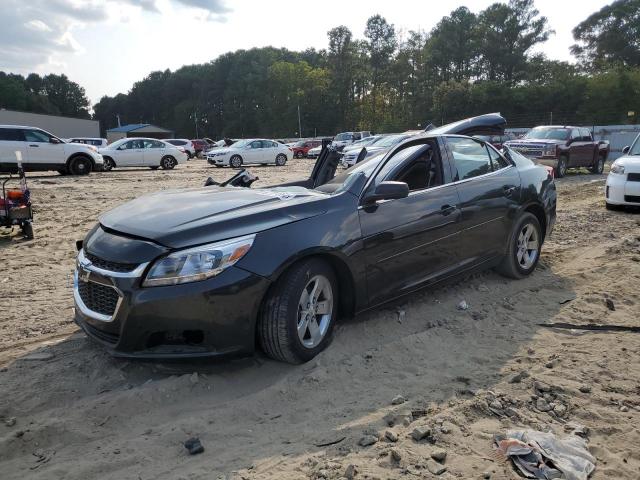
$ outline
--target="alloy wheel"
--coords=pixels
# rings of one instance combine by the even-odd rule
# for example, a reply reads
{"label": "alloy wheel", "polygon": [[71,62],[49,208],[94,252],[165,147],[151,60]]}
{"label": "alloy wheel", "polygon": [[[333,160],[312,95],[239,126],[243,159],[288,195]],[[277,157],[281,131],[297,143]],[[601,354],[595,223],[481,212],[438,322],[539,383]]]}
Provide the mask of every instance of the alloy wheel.
{"label": "alloy wheel", "polygon": [[304,347],[311,349],[320,344],[328,332],[333,312],[333,293],[330,281],[324,275],[316,275],[309,280],[302,292],[298,306],[298,317],[297,326],[298,338]]}
{"label": "alloy wheel", "polygon": [[539,251],[540,244],[536,227],[532,223],[528,223],[523,226],[518,237],[516,255],[517,261],[520,267],[525,270],[529,270],[536,262]]}

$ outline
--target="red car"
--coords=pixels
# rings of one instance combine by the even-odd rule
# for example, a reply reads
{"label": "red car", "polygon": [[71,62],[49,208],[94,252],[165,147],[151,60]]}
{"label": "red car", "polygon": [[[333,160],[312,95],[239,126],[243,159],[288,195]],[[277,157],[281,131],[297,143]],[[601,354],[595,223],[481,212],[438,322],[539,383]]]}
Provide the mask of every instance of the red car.
{"label": "red car", "polygon": [[199,139],[192,139],[191,142],[193,145],[195,150],[195,154],[196,156],[201,152],[205,151],[209,146],[209,145],[205,140]]}
{"label": "red car", "polygon": [[290,147],[293,152],[295,158],[301,158],[305,157],[310,149],[320,146],[322,144],[321,140],[303,140],[298,142],[294,146]]}

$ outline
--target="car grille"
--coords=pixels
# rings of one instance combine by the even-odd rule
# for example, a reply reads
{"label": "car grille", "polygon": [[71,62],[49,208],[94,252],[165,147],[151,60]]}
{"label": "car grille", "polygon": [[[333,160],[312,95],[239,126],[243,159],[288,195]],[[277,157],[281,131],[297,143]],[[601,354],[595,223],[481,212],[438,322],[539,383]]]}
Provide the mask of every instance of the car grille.
{"label": "car grille", "polygon": [[520,145],[516,144],[514,145],[509,145],[510,147],[523,155],[530,157],[538,157],[542,156],[543,151],[543,147],[539,145]]}
{"label": "car grille", "polygon": [[133,271],[139,264],[132,264],[112,262],[107,260],[102,259],[85,251],[84,254],[86,259],[90,261],[92,265],[99,268],[110,271],[115,272],[125,273]]}
{"label": "car grille", "polygon": [[112,316],[115,312],[118,303],[119,297],[118,293],[114,288],[93,282],[78,281],[78,292],[80,297],[87,308],[102,315]]}
{"label": "car grille", "polygon": [[106,332],[94,327],[86,322],[83,322],[83,325],[89,334],[94,337],[105,342],[112,344],[116,344],[119,340],[120,336],[116,334]]}
{"label": "car grille", "polygon": [[640,173],[629,173],[627,176],[627,180],[629,181],[633,181],[640,182]]}
{"label": "car grille", "polygon": [[625,202],[636,203],[640,203],[640,196],[626,195],[625,194],[624,200],[625,198]]}

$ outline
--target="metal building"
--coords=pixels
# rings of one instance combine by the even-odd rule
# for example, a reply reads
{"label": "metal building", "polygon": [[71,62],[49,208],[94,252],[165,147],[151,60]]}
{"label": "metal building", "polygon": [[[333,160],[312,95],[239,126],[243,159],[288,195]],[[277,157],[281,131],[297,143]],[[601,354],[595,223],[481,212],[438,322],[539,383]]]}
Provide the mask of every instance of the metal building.
{"label": "metal building", "polygon": [[107,141],[110,143],[123,138],[132,137],[146,137],[162,139],[167,138],[172,138],[174,133],[170,130],[159,127],[149,124],[130,124],[107,130]]}
{"label": "metal building", "polygon": [[100,121],[53,115],[24,112],[0,109],[0,124],[5,125],[16,125],[37,127],[47,131],[61,138],[83,137],[100,138]]}

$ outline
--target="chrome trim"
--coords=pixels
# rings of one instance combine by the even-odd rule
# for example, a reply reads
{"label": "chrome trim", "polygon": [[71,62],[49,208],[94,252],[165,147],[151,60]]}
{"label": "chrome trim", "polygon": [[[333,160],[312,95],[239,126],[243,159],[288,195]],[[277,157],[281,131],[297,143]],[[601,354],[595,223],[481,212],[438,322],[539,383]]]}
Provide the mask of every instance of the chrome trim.
{"label": "chrome trim", "polygon": [[113,313],[111,316],[96,312],[87,307],[82,300],[79,293],[78,287],[79,277],[77,268],[74,273],[74,286],[73,290],[74,294],[74,300],[76,305],[84,316],[103,322],[112,322],[117,314],[122,303],[123,297],[121,293],[115,287],[111,286],[118,294],[119,298]]}
{"label": "chrome trim", "polygon": [[79,266],[86,270],[94,272],[107,277],[122,278],[136,278],[141,277],[150,262],[141,263],[140,265],[130,272],[116,272],[100,268],[92,264],[91,261],[86,258],[84,254],[84,249],[82,249],[78,252],[77,261]]}

